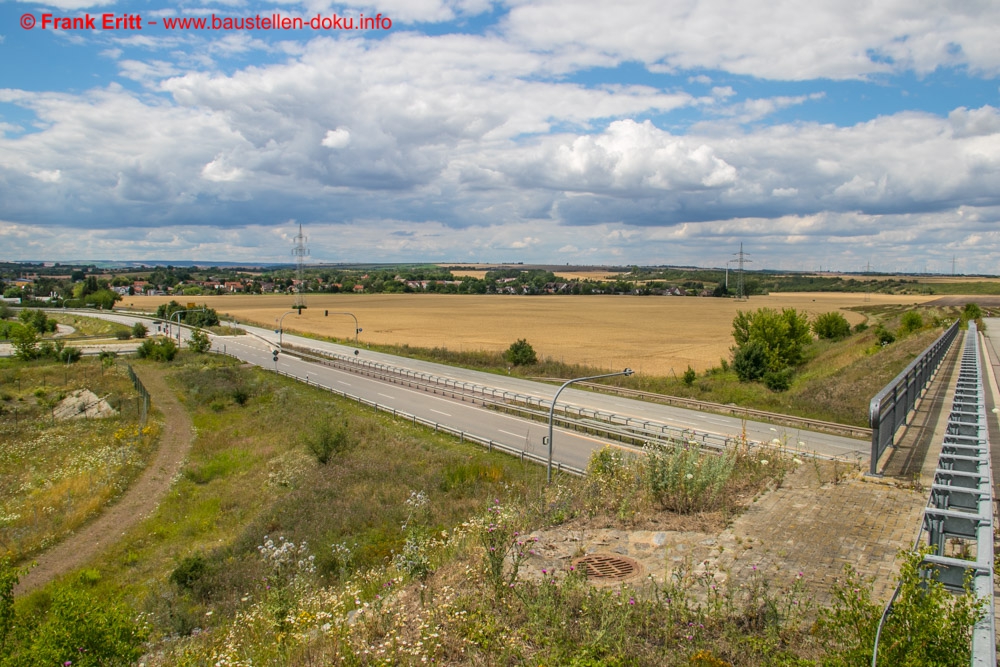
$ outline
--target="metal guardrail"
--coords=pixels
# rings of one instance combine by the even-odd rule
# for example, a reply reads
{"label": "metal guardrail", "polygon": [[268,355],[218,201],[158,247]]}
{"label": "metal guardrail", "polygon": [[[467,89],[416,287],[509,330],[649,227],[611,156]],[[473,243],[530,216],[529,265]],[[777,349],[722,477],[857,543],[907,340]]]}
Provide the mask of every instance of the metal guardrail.
{"label": "metal guardrail", "polygon": [[[295,346],[284,345],[285,352],[301,358],[375,378],[465,400],[466,396],[491,408],[512,412],[526,418],[547,422],[550,400],[449,378],[336,353]],[[772,447],[773,443],[752,440],[739,436],[726,436],[603,411],[561,403],[556,408],[557,420],[562,427],[591,433],[624,443],[641,446],[649,442],[671,443],[679,441],[718,451],[737,445]],[[818,458],[835,458],[788,447],[785,442],[779,447],[800,455]]]}
{"label": "metal guardrail", "polygon": [[[914,548],[920,548],[925,535],[931,551],[922,561],[932,567],[933,574],[949,591],[964,593],[966,577],[971,575],[973,590],[978,598],[987,600],[984,617],[973,628],[971,666],[976,667],[996,666],[996,643],[994,589],[994,521],[993,486],[981,357],[976,325],[970,322],[961,359],[955,394],[928,502]],[[892,600],[883,615],[883,621],[891,609]]]}
{"label": "metal guardrail", "polygon": [[[742,407],[732,404],[723,404],[655,393],[612,385],[587,382],[580,382],[577,386],[587,387],[603,392],[704,412],[710,412],[778,424],[799,429],[820,431],[853,438],[870,439],[872,434],[871,428],[805,418]],[[542,381],[563,382],[564,380],[553,378],[534,378]]]}
{"label": "metal guardrail", "polygon": [[872,444],[869,475],[878,475],[877,467],[879,459],[888,447],[893,445],[895,434],[899,427],[904,424],[916,401],[928,384],[957,335],[959,322],[957,321],[901,372],[890,383],[871,399],[869,413],[872,432]]}
{"label": "metal guardrail", "polygon": [[[517,457],[522,461],[528,460],[543,465],[547,465],[547,458],[522,449],[517,449],[491,439],[416,416],[412,414],[392,408],[326,385],[276,369],[277,373],[325,390],[362,405],[372,407],[376,412],[380,411],[405,420],[431,428],[436,432],[443,432],[457,437],[463,442],[467,441],[475,443],[487,448],[490,452],[497,451]],[[585,470],[561,463],[554,463],[556,470],[580,476],[585,474]],[[213,352],[238,359],[236,355],[215,349]]]}

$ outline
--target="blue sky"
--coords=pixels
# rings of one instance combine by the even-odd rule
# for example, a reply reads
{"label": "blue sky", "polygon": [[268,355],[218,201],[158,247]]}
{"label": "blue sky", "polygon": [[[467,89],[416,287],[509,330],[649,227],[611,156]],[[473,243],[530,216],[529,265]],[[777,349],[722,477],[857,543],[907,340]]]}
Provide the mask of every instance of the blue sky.
{"label": "blue sky", "polygon": [[[314,261],[410,261],[722,265],[742,242],[759,268],[861,270],[951,272],[1000,273],[1000,51],[994,47],[1000,4],[876,0],[623,2],[615,4],[581,1],[398,0],[346,4],[312,0],[189,2],[55,0],[54,5],[4,0],[0,10],[0,259],[157,259],[288,262],[298,223],[304,224]],[[164,19],[277,15],[289,17],[389,17],[382,30],[166,30]],[[40,27],[45,14],[62,17],[142,16],[142,30],[53,30]]]}

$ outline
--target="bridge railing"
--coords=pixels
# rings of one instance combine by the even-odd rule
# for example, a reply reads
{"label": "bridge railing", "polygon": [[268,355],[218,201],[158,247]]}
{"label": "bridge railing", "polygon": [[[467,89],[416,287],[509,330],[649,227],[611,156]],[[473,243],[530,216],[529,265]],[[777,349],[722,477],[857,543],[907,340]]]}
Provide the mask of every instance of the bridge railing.
{"label": "bridge railing", "polygon": [[[965,592],[967,577],[971,577],[972,588],[978,598],[986,600],[984,617],[973,628],[971,665],[975,667],[996,666],[996,643],[994,593],[993,488],[982,363],[976,326],[971,322],[962,355],[955,394],[929,498],[915,547],[929,546],[932,552],[924,557],[924,563],[931,566],[933,574],[947,589],[957,593]],[[893,606],[891,601],[882,620]]]}
{"label": "bridge railing", "polygon": [[909,414],[913,409],[917,400],[934,374],[957,335],[959,322],[955,321],[945,332],[883,389],[871,399],[869,413],[872,432],[872,444],[870,466],[870,475],[878,475],[877,467],[879,459],[888,447],[894,444],[895,434],[899,427],[904,424]]}

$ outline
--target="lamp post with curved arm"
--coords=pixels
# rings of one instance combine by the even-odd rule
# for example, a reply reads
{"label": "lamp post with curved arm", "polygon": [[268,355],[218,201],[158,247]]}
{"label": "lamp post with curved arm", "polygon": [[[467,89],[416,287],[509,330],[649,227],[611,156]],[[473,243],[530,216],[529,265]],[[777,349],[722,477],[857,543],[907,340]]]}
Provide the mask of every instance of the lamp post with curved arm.
{"label": "lamp post with curved arm", "polygon": [[328,314],[336,315],[346,315],[350,316],[354,319],[355,323],[355,346],[358,347],[358,335],[362,330],[359,326],[358,320],[356,316],[352,313],[348,312],[332,312],[326,311],[327,316]]}
{"label": "lamp post with curved arm", "polygon": [[199,309],[181,309],[176,311],[170,315],[168,322],[176,316],[177,318],[177,344],[179,348],[181,345],[181,337],[180,316],[192,312],[207,312],[207,308],[201,308]]}
{"label": "lamp post with curved arm", "polygon": [[291,310],[284,313],[278,318],[276,320],[278,324],[278,328],[277,333],[279,333],[279,343],[278,347],[282,348],[283,334],[282,322],[285,316],[289,314],[296,313],[300,312],[297,310]]}
{"label": "lamp post with curved arm", "polygon": [[584,377],[576,378],[566,381],[559,389],[552,400],[550,408],[548,430],[548,450],[547,473],[547,483],[551,483],[552,475],[553,447],[553,431],[554,411],[556,406],[556,402],[561,392],[571,384],[582,381],[598,379],[623,375],[628,376],[632,375],[634,372],[631,368],[627,368],[622,371],[613,373]]}

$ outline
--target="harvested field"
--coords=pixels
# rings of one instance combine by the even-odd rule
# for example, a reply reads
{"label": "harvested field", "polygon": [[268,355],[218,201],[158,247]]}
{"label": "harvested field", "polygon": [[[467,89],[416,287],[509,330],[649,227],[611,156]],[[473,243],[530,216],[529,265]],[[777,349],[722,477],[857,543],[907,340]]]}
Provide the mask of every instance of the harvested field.
{"label": "harvested field", "polygon": [[[699,371],[718,365],[721,358],[730,355],[732,320],[738,311],[763,307],[800,309],[811,316],[852,306],[925,303],[935,297],[896,295],[870,295],[868,303],[864,294],[822,293],[782,293],[741,302],[729,299],[680,297],[582,296],[542,296],[536,297],[415,294],[390,295],[320,294],[307,296],[309,307],[301,316],[288,314],[283,323],[286,331],[305,332],[344,339],[353,338],[354,319],[333,312],[353,312],[363,330],[361,342],[447,348],[455,350],[503,350],[520,337],[528,340],[541,357],[616,370],[629,366],[639,372],[657,375],[681,374],[688,365]],[[190,297],[235,318],[274,328],[277,318],[290,309],[293,299],[289,295]],[[170,297],[128,297],[123,305],[151,311]],[[843,311],[852,325],[864,319],[859,313]],[[323,310],[328,309],[332,314],[324,319]]]}

